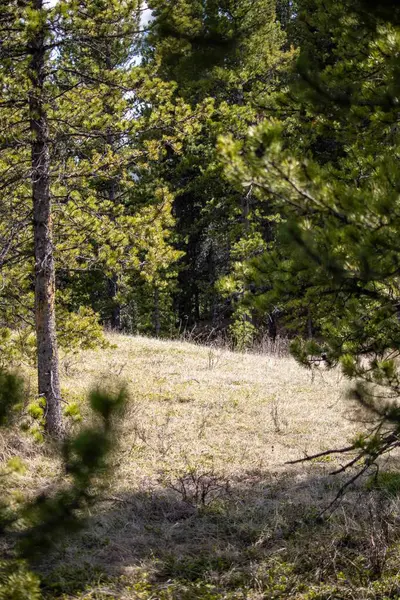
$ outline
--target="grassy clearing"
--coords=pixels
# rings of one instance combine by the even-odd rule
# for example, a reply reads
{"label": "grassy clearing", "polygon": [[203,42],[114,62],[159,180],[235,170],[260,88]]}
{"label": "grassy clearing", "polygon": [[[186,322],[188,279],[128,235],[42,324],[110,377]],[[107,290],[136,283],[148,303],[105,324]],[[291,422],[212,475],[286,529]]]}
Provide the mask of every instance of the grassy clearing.
{"label": "grassy clearing", "polygon": [[[60,543],[49,560],[38,567],[45,575],[45,591],[49,598],[172,600],[273,599],[324,600],[344,598],[400,599],[399,559],[396,533],[400,515],[396,476],[385,476],[380,490],[364,481],[345,498],[341,506],[327,522],[314,519],[323,506],[329,505],[344,479],[328,475],[338,463],[331,458],[291,468],[284,462],[343,444],[363,427],[354,419],[355,407],[346,397],[346,384],[336,372],[312,375],[289,358],[231,352],[183,343],[112,335],[113,349],[83,353],[77,361],[66,361],[62,384],[66,398],[79,403],[84,416],[86,391],[100,382],[122,379],[129,388],[131,399],[122,428],[113,471],[94,513],[89,515],[86,530]],[[11,434],[2,440],[2,456],[5,461],[17,453],[26,461],[27,472],[13,476],[14,489],[10,490],[17,503],[22,491],[31,495],[48,486],[58,470],[49,450]],[[385,469],[394,468],[395,459]]]}

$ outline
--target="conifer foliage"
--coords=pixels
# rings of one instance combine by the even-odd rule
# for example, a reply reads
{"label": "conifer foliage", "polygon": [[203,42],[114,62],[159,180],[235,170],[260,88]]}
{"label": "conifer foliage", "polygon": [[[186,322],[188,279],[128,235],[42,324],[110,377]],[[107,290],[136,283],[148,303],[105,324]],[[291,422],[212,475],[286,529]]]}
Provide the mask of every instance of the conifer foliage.
{"label": "conifer foliage", "polygon": [[[26,316],[25,306],[34,290],[34,316],[37,348],[38,392],[46,400],[46,428],[53,437],[62,437],[61,398],[58,367],[58,354],[55,311],[56,291],[55,240],[61,238],[61,244],[68,247],[66,260],[71,263],[85,253],[82,236],[89,236],[93,221],[101,221],[96,204],[89,200],[82,206],[82,181],[88,182],[116,160],[105,152],[90,162],[84,152],[78,153],[86,140],[110,135],[106,115],[100,109],[102,95],[109,93],[110,101],[116,103],[114,88],[123,88],[127,83],[117,76],[117,69],[99,72],[92,57],[95,52],[105,51],[106,40],[118,38],[119,48],[132,41],[138,26],[136,2],[109,3],[59,2],[53,9],[41,0],[25,2],[13,1],[2,5],[0,14],[2,38],[0,52],[1,65],[0,82],[2,93],[0,116],[2,124],[0,165],[2,186],[2,218],[1,252],[4,277],[3,298],[14,325]],[[8,296],[15,301],[10,305]],[[78,238],[73,236],[78,228]],[[29,284],[33,275],[34,285]]]}
{"label": "conifer foliage", "polygon": [[[295,80],[285,104],[300,110],[296,128],[285,129],[285,121],[268,120],[253,129],[245,141],[226,140],[221,144],[228,175],[246,188],[252,186],[258,196],[273,206],[280,217],[274,248],[243,266],[242,284],[252,282],[255,294],[247,294],[247,301],[263,312],[277,306],[298,336],[292,344],[293,353],[305,365],[324,364],[330,367],[340,364],[346,376],[357,381],[355,395],[376,418],[376,426],[353,445],[366,460],[366,467],[379,456],[399,445],[400,422],[398,408],[400,374],[398,364],[400,341],[399,310],[399,253],[398,249],[399,215],[399,158],[400,142],[398,126],[400,34],[398,6],[371,9],[367,3],[327,3],[316,1],[298,2],[299,16],[296,33],[306,41],[298,62],[303,81]],[[306,340],[310,321],[314,338]]]}
{"label": "conifer foliage", "polygon": [[175,294],[176,315],[181,328],[195,328],[204,324],[219,329],[230,318],[234,310],[218,291],[218,280],[231,271],[237,256],[248,256],[265,241],[261,238],[268,237],[268,227],[264,210],[251,193],[239,191],[224,176],[222,165],[216,148],[218,136],[227,131],[238,137],[244,136],[249,126],[257,122],[268,106],[273,111],[279,87],[292,60],[294,53],[284,49],[285,36],[276,17],[275,2],[269,0],[189,2],[181,1],[173,3],[161,0],[150,3],[154,11],[153,27],[144,44],[144,59],[149,64],[154,64],[161,79],[176,82],[176,93],[193,107],[208,99],[208,112],[200,118],[199,127],[185,139],[182,154],[171,152],[167,160],[156,168],[175,189],[174,210],[177,231],[176,246],[183,254],[179,263],[178,288]]}
{"label": "conifer foliage", "polygon": [[[123,412],[127,397],[126,391],[122,388],[115,391],[93,390],[89,397],[90,406],[96,421],[95,425],[84,428],[75,435],[66,437],[61,448],[64,476],[68,478],[68,483],[55,484],[52,490],[41,494],[21,506],[16,510],[7,504],[6,483],[3,479],[22,467],[22,463],[16,458],[8,463],[8,473],[2,473],[2,483],[0,505],[0,535],[2,546],[8,548],[8,559],[3,558],[0,564],[0,598],[18,600],[34,600],[42,598],[39,579],[29,568],[28,561],[32,559],[38,560],[39,556],[50,551],[55,542],[60,541],[61,537],[71,533],[84,525],[83,514],[96,500],[96,486],[108,471],[110,453],[115,443],[115,432],[118,419]],[[25,393],[23,380],[17,375],[1,370],[0,375],[0,428],[9,425],[18,406],[23,402]]]}
{"label": "conifer foliage", "polygon": [[[144,186],[146,164],[160,153],[165,144],[178,144],[190,119],[190,108],[181,103],[176,107],[172,101],[173,85],[165,84],[135,65],[140,27],[140,3],[130,0],[120,2],[60,1],[52,7],[46,2],[26,1],[1,4],[0,82],[2,93],[0,112],[2,130],[0,135],[1,223],[1,265],[3,280],[1,291],[3,336],[13,348],[22,338],[24,349],[31,344],[31,333],[34,329],[37,348],[38,392],[46,401],[46,426],[49,434],[60,439],[63,435],[58,360],[57,330],[66,347],[90,347],[100,339],[92,302],[76,300],[76,282],[82,274],[97,272],[109,282],[107,294],[113,302],[111,325],[119,328],[118,304],[119,281],[122,272],[156,273],[160,262],[163,267],[179,256],[167,245],[171,222],[171,197],[168,188],[155,177],[148,185],[145,201],[132,191],[139,178]],[[85,329],[84,344],[76,343],[74,333],[77,320],[82,320],[81,333]],[[147,119],[146,107],[154,103],[157,97],[157,110]],[[56,327],[56,304],[59,320]]]}

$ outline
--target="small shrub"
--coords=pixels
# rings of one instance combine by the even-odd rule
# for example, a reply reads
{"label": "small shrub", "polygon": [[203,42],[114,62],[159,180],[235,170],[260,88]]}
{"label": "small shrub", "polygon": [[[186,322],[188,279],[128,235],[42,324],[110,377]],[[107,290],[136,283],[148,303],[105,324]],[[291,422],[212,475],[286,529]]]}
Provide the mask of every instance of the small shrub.
{"label": "small shrub", "polygon": [[368,489],[377,489],[390,496],[397,496],[400,492],[400,473],[387,471],[385,472],[381,472],[376,476],[370,478],[367,484]]}
{"label": "small shrub", "polygon": [[213,469],[209,470],[193,466],[186,471],[181,473],[171,472],[162,473],[161,480],[164,486],[178,493],[183,502],[199,507],[205,507],[212,503],[223,495],[229,493],[229,482],[223,477],[215,473]]}
{"label": "small shrub", "polygon": [[26,471],[26,466],[24,462],[22,461],[20,457],[16,456],[14,456],[7,461],[7,468],[12,472],[17,473],[23,475]]}
{"label": "small shrub", "polygon": [[236,312],[234,321],[230,327],[229,331],[233,339],[236,348],[240,351],[246,350],[252,346],[256,330],[256,329],[251,320],[251,314],[249,310],[241,306]]}
{"label": "small shrub", "polygon": [[64,415],[71,418],[73,422],[77,423],[82,421],[82,417],[80,411],[79,405],[75,402],[70,402],[64,410]]}
{"label": "small shrub", "polygon": [[0,600],[40,600],[42,597],[40,590],[40,582],[38,577],[29,570],[26,564],[22,561],[13,560],[0,563]]}

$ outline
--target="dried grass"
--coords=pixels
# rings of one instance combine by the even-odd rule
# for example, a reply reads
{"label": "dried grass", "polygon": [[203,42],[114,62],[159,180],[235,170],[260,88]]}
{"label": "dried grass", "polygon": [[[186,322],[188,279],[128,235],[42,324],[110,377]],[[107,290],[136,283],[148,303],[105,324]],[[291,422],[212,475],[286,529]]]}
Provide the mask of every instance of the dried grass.
{"label": "dried grass", "polygon": [[[337,372],[312,373],[300,367],[293,359],[272,354],[238,354],[218,347],[210,360],[210,348],[183,342],[157,340],[112,334],[109,338],[115,348],[83,353],[72,369],[64,370],[62,383],[66,398],[84,398],[88,390],[100,382],[122,379],[129,388],[131,399],[123,424],[113,472],[95,514],[90,515],[88,527],[84,533],[62,545],[46,567],[54,571],[55,565],[74,570],[83,564],[91,571],[123,574],[131,583],[139,577],[159,582],[204,579],[230,589],[241,576],[251,585],[254,569],[258,572],[276,553],[288,552],[297,563],[307,562],[296,532],[306,526],[308,520],[334,497],[344,479],[330,477],[328,473],[340,464],[334,458],[290,468],[284,462],[343,444],[363,428],[351,417],[354,407],[346,397],[347,384]],[[378,570],[390,560],[385,519],[378,523],[374,495],[365,497],[364,482],[346,496],[331,531],[315,529],[310,535],[317,547],[325,549],[327,564],[317,566],[324,577],[341,562],[340,545],[350,530],[355,539],[367,537],[365,554]],[[59,468],[49,453],[18,448],[28,466],[26,474],[14,477],[15,490],[22,489],[32,494],[49,484]],[[371,526],[368,535],[362,529],[363,515],[370,501]],[[125,587],[118,598],[154,598],[158,596],[127,594]],[[11,454],[6,439],[1,450],[3,457]],[[309,562],[315,553],[309,549]],[[87,411],[82,399],[82,412]]]}

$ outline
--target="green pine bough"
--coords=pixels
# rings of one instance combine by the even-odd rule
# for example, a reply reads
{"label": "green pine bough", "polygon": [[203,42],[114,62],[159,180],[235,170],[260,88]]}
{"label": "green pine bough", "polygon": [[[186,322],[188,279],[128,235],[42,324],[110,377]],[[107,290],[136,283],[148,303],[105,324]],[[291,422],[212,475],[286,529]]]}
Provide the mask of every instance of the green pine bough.
{"label": "green pine bough", "polygon": [[[96,500],[96,489],[108,470],[110,453],[114,444],[114,435],[118,419],[122,415],[127,397],[126,389],[121,389],[114,391],[93,390],[89,395],[89,403],[96,421],[93,426],[82,428],[76,435],[65,438],[59,446],[66,482],[60,482],[52,492],[46,492],[27,502],[17,509],[10,510],[5,499],[1,499],[0,526],[0,533],[10,550],[9,554],[12,558],[0,561],[0,598],[18,600],[34,600],[42,598],[39,577],[29,569],[29,561],[49,551],[57,539],[84,526],[83,514]],[[2,370],[0,374],[0,427],[6,427],[13,417],[13,410],[24,400],[24,386],[21,377]],[[9,474],[21,468],[21,462],[16,458],[8,463]]]}

